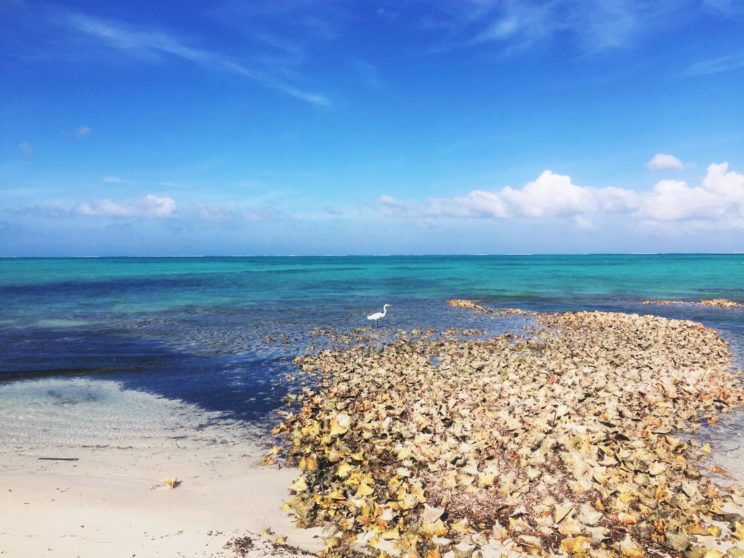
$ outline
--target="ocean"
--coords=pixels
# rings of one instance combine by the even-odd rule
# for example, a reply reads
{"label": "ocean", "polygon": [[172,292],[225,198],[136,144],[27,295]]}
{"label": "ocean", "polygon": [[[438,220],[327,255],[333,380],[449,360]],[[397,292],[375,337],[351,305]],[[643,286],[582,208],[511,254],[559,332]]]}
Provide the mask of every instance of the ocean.
{"label": "ocean", "polygon": [[[341,332],[370,325],[365,315],[381,310],[384,303],[393,305],[378,326],[384,332],[415,328],[480,328],[489,335],[520,326],[519,320],[482,315],[447,306],[446,299],[469,298],[494,307],[510,306],[539,311],[597,310],[647,313],[699,321],[719,331],[731,344],[738,366],[744,363],[744,311],[694,306],[643,306],[644,299],[699,300],[719,297],[744,302],[744,255],[565,255],[549,256],[256,257],[43,259],[0,259],[0,421],[39,410],[53,417],[57,409],[96,404],[102,416],[127,402],[115,395],[120,389],[183,402],[198,409],[248,423],[261,423],[282,405],[291,381],[285,375],[294,371],[293,358],[321,340],[314,333],[327,327]],[[740,430],[744,420],[736,419],[731,428]]]}

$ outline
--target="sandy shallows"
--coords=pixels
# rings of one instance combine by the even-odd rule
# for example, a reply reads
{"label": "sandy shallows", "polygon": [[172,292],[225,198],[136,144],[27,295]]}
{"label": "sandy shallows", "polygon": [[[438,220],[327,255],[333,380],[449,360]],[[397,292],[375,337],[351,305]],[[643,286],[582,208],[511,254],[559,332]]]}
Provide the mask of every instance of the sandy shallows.
{"label": "sandy shallows", "polygon": [[[216,416],[181,403],[122,388],[114,382],[82,380],[46,380],[0,385],[0,521],[0,555],[16,558],[47,556],[98,558],[102,556],[141,557],[231,557],[242,554],[223,547],[236,537],[243,537],[235,548],[246,550],[245,556],[267,556],[271,547],[257,535],[269,527],[278,536],[287,535],[287,543],[310,549],[318,548],[316,532],[296,530],[280,507],[297,471],[261,468],[257,463],[261,451],[251,441],[253,434],[240,425],[221,420]],[[181,483],[173,490],[165,486],[164,479],[175,478]],[[74,460],[44,460],[39,457],[65,458]],[[297,552],[283,551],[285,556],[296,556]]]}

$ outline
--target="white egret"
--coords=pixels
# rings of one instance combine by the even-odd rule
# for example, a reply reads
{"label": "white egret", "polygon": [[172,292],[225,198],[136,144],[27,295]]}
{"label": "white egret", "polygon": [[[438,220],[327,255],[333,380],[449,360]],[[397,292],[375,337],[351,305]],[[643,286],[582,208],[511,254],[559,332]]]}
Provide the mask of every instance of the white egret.
{"label": "white egret", "polygon": [[382,312],[373,313],[373,314],[367,316],[367,319],[375,322],[376,326],[378,321],[386,316],[387,308],[391,306],[390,304],[384,304]]}

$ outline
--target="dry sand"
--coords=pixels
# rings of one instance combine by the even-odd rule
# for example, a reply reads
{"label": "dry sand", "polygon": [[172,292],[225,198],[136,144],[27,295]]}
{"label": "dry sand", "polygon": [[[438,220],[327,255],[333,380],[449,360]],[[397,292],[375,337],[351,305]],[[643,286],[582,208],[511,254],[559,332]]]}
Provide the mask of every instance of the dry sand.
{"label": "dry sand", "polygon": [[[79,449],[72,452],[80,461],[40,461],[34,456],[3,456],[0,468],[0,556],[18,557],[59,556],[67,557],[136,556],[190,557],[234,556],[222,548],[230,538],[258,532],[269,526],[277,533],[289,535],[288,542],[312,549],[321,546],[309,531],[298,531],[280,509],[287,487],[297,475],[293,470],[262,469],[254,466],[255,455],[244,456],[234,449],[214,446],[188,450],[163,450],[155,453],[125,449]],[[162,479],[175,476],[183,482],[175,489],[164,487]]]}
{"label": "dry sand", "polygon": [[[25,408],[8,404],[10,386],[0,386],[0,421],[8,426],[0,435],[0,556],[18,558],[47,556],[72,557],[231,557],[237,554],[223,548],[232,537],[253,536],[256,547],[245,556],[265,556],[269,545],[261,542],[258,534],[268,526],[278,535],[287,535],[287,543],[315,551],[323,546],[317,532],[295,528],[280,507],[287,494],[287,487],[298,475],[296,470],[260,467],[259,462],[263,451],[247,440],[245,429],[229,423],[199,425],[195,432],[186,417],[199,417],[198,411],[183,404],[125,390],[110,382],[75,381],[72,385],[79,393],[108,394],[99,402],[81,397],[66,402],[50,414],[43,399],[35,396]],[[138,416],[114,416],[103,432],[90,418],[96,417],[101,405],[111,404],[116,415],[117,400],[138,410]],[[175,477],[182,483],[175,489],[166,488],[162,480]],[[71,457],[78,461],[48,461],[38,457]],[[53,387],[60,394],[71,384],[62,380]],[[303,555],[296,552],[285,552],[285,556]],[[41,391],[49,391],[49,380]]]}

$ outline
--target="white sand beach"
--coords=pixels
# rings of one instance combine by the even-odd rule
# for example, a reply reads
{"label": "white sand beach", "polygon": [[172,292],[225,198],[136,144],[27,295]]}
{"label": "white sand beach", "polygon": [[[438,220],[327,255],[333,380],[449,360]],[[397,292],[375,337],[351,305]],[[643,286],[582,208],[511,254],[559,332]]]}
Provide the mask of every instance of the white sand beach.
{"label": "white sand beach", "polygon": [[[323,547],[316,530],[298,530],[280,507],[287,494],[287,486],[298,476],[296,470],[260,467],[261,450],[249,442],[240,426],[227,423],[197,426],[198,419],[215,418],[180,403],[122,389],[112,382],[94,382],[86,380],[45,381],[1,386],[6,403],[12,397],[9,392],[54,391],[87,395],[105,393],[98,401],[86,396],[55,407],[56,416],[48,414],[47,404],[36,394],[26,407],[5,404],[0,410],[0,418],[9,426],[0,437],[0,556],[19,558],[46,556],[75,557],[125,556],[130,557],[231,557],[237,554],[223,547],[231,538],[251,536],[255,547],[244,556],[264,556],[270,546],[261,542],[260,532],[270,528],[275,535],[264,538],[268,541],[285,534],[288,544],[312,550]],[[103,405],[110,405],[109,422],[104,432],[101,426]],[[171,490],[162,481],[176,477],[181,483]],[[77,460],[46,460],[39,457],[69,458]],[[119,414],[128,408],[136,408],[136,413]],[[286,556],[302,555],[295,552],[283,551]]]}

